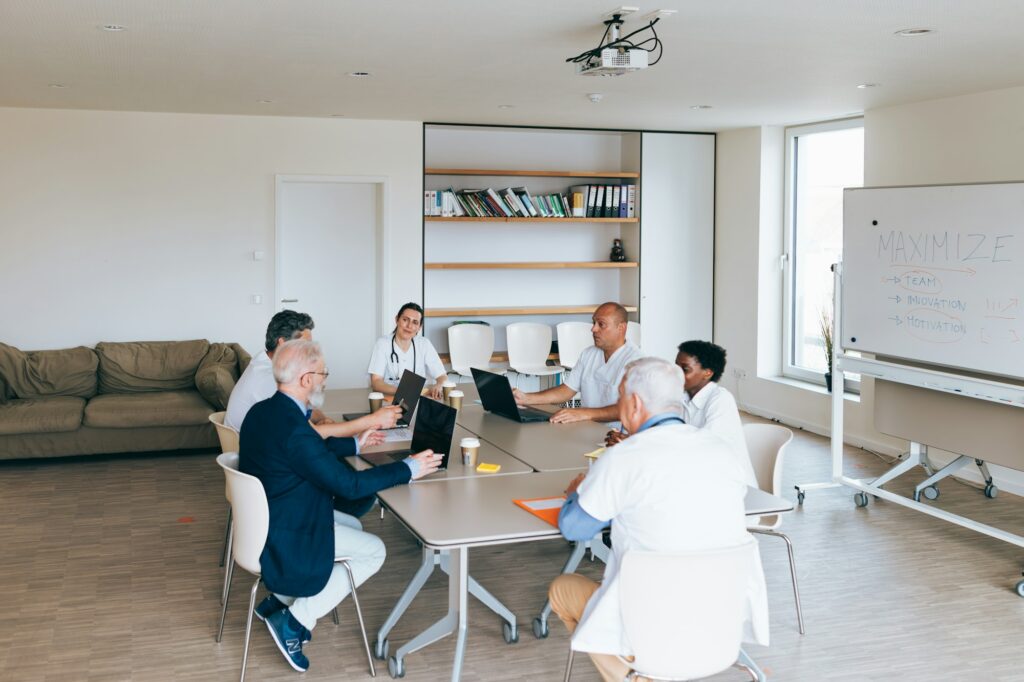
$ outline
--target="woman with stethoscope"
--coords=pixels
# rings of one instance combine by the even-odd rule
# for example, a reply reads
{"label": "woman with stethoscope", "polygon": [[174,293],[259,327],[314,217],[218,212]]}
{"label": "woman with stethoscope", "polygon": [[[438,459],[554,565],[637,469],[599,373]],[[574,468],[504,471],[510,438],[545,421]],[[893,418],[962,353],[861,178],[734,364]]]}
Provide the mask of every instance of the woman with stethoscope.
{"label": "woman with stethoscope", "polygon": [[391,334],[380,338],[375,342],[368,369],[371,380],[371,389],[388,395],[394,395],[404,370],[409,370],[422,376],[435,379],[435,384],[429,388],[429,396],[439,400],[443,394],[442,386],[448,379],[443,365],[431,342],[419,334],[423,318],[423,310],[418,304],[410,302],[403,305],[395,318],[396,326]]}

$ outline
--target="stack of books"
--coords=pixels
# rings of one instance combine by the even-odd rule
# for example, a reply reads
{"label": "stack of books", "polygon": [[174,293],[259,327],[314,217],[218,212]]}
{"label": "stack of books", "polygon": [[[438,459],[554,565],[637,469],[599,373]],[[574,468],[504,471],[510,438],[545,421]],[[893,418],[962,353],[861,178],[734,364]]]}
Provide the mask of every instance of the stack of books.
{"label": "stack of books", "polygon": [[635,217],[636,195],[636,185],[582,185],[570,187],[566,192],[533,196],[526,187],[510,187],[499,190],[492,189],[428,190],[424,191],[424,215],[443,217],[512,218],[536,218]]}

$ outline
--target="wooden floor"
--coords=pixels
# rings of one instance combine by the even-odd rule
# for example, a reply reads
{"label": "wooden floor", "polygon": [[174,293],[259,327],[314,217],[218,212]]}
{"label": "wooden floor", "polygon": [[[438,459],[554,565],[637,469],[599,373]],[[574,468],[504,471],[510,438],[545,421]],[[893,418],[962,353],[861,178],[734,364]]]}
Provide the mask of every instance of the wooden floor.
{"label": "wooden floor", "polygon": [[[222,476],[209,454],[0,464],[0,680],[228,680],[236,678],[240,664],[249,576],[237,574],[223,643],[214,643],[221,575],[217,567],[225,514]],[[807,630],[806,636],[798,635],[783,543],[775,538],[760,538],[771,599],[771,647],[748,649],[773,680],[1024,680],[1024,601],[1012,592],[1024,557],[1019,549],[880,500],[857,510],[847,488],[810,492],[804,508],[788,516],[782,528],[795,542]],[[503,643],[499,619],[473,601],[463,680],[561,680],[568,639],[561,623],[553,622],[549,639],[536,640],[529,626],[568,550],[560,540],[472,551],[470,571],[520,617],[520,642],[510,646]],[[414,541],[390,515],[380,522],[375,511],[363,519],[367,529],[382,536],[390,553],[384,568],[360,590],[371,638],[414,570],[420,556]],[[351,604],[344,602],[340,627],[324,618],[306,649],[312,665],[302,680],[368,680]],[[1024,500],[1005,494],[992,501],[970,486],[947,480],[935,504],[1024,535]],[[788,454],[786,483],[823,480],[829,470],[826,440],[800,432]],[[441,616],[446,604],[446,584],[436,574],[391,636],[392,649]],[[261,624],[255,622],[248,671],[250,680],[295,680]],[[449,638],[407,658],[407,681],[448,679],[454,642]],[[887,465],[872,454],[850,449],[848,471],[857,476],[877,475]],[[587,659],[578,657],[573,680],[598,680]],[[905,494],[917,476],[911,473],[889,487]],[[748,679],[735,669],[714,677],[715,681]],[[585,562],[581,572],[598,578],[602,565]],[[388,679],[385,664],[377,663],[378,678]]]}

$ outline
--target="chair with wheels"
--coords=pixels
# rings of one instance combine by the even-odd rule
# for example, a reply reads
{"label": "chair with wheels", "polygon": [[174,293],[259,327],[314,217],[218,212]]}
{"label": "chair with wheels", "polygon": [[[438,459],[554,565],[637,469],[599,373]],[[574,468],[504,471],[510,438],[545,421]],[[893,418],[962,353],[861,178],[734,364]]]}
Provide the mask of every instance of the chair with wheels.
{"label": "chair with wheels", "polygon": [[[216,461],[224,472],[226,485],[225,492],[232,509],[232,528],[231,559],[228,564],[226,581],[228,587],[236,564],[257,578],[251,587],[247,615],[240,682],[244,682],[255,601],[258,587],[262,579],[260,557],[266,542],[269,526],[269,508],[264,489],[258,478],[238,471],[238,455],[235,451],[219,455]],[[340,557],[334,560],[345,567],[350,582],[352,599],[356,612],[371,676],[376,676],[355,583],[348,558]],[[221,617],[216,640],[221,643],[230,591],[224,594]],[[332,613],[334,623],[338,625],[338,616],[336,608]]]}
{"label": "chair with wheels", "polygon": [[587,347],[593,345],[592,325],[584,322],[562,322],[556,325],[556,331],[557,335],[559,364],[568,369],[572,369],[577,362],[580,354]]}
{"label": "chair with wheels", "polygon": [[[782,497],[782,475],[785,451],[793,437],[793,433],[785,427],[774,424],[745,424],[743,430],[750,458],[760,490]],[[783,521],[781,515],[759,517],[748,522],[748,530],[753,533],[773,536],[783,539],[787,546],[792,585],[798,620],[799,632],[805,633],[792,543],[789,537],[777,530]]]}
{"label": "chair with wheels", "polygon": [[641,327],[640,323],[632,321],[627,322],[626,340],[631,342],[635,345],[639,347],[641,346]]}
{"label": "chair with wheels", "polygon": [[[726,548],[682,553],[630,552],[623,557],[619,577],[620,602],[624,631],[633,648],[633,660],[620,659],[632,669],[626,679],[634,679],[639,676],[657,680],[693,680],[708,677],[735,665],[747,670],[755,680],[767,680],[763,673],[741,647],[747,608],[747,586],[758,544],[752,539],[742,544]],[[571,648],[564,679],[568,682],[571,675],[573,653]]]}
{"label": "chair with wheels", "polygon": [[491,360],[495,345],[493,328],[488,325],[467,323],[450,325],[448,329],[449,352],[452,372],[461,376],[472,378],[471,367],[490,371],[496,371],[492,369]]}
{"label": "chair with wheels", "polygon": [[508,347],[509,368],[521,375],[544,376],[553,376],[561,374],[564,370],[563,366],[555,365],[550,366],[546,364],[550,352],[552,337],[552,331],[549,325],[534,323],[513,323],[506,326],[506,335]]}

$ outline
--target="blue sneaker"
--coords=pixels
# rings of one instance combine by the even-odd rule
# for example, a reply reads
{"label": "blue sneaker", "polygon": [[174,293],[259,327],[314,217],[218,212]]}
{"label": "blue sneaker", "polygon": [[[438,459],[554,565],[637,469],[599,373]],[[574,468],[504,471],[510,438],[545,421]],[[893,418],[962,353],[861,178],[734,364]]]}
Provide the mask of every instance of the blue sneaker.
{"label": "blue sneaker", "polygon": [[308,670],[309,666],[308,658],[302,653],[302,642],[305,629],[291,614],[289,610],[285,608],[277,611],[266,618],[265,622],[272,637],[285,659],[293,669],[299,672],[304,672]]}
{"label": "blue sneaker", "polygon": [[[270,615],[287,607],[286,605],[278,599],[274,594],[268,596],[255,607],[254,614],[259,621],[264,622]],[[311,641],[311,632],[303,627],[304,635],[303,633],[302,644],[304,645]]]}

